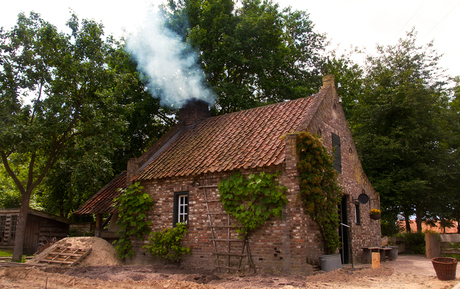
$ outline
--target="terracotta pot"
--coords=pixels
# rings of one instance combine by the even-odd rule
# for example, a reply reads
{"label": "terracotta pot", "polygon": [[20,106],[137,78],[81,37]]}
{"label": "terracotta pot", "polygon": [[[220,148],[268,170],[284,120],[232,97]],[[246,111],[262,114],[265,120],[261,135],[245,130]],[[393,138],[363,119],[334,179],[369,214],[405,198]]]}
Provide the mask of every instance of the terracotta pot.
{"label": "terracotta pot", "polygon": [[371,219],[375,220],[379,220],[381,218],[381,214],[379,213],[377,214],[370,214]]}

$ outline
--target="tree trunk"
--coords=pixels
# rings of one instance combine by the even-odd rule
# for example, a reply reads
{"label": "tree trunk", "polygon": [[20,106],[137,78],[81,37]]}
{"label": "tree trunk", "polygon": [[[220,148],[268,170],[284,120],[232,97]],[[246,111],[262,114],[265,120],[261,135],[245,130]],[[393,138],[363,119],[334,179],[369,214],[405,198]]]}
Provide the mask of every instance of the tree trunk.
{"label": "tree trunk", "polygon": [[410,221],[409,214],[408,214],[404,212],[405,223],[406,227],[406,232],[409,233],[411,232]]}
{"label": "tree trunk", "polygon": [[422,214],[419,212],[420,211],[416,209],[416,218],[417,232],[422,232],[422,217],[420,215]]}
{"label": "tree trunk", "polygon": [[22,260],[24,241],[26,229],[28,211],[29,207],[31,192],[26,191],[22,196],[20,210],[16,228],[12,260],[15,262],[18,262]]}

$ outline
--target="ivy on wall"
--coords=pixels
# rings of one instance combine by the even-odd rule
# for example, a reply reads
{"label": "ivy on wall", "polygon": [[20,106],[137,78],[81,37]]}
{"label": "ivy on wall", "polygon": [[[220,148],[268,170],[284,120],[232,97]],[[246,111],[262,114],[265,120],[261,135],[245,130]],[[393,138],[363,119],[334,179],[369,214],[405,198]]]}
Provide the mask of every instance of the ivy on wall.
{"label": "ivy on wall", "polygon": [[149,194],[142,192],[143,188],[138,181],[134,184],[130,185],[128,189],[122,190],[122,193],[118,197],[113,200],[118,210],[118,214],[119,218],[117,222],[119,229],[117,233],[120,237],[120,239],[114,242],[117,253],[120,258],[132,257],[135,253],[133,249],[132,250],[131,238],[136,237],[140,240],[146,234],[150,232],[149,224],[146,220],[146,212],[151,209],[154,203]]}
{"label": "ivy on wall", "polygon": [[330,254],[335,253],[336,249],[340,247],[340,239],[338,234],[339,226],[339,220],[338,205],[341,201],[342,189],[337,179],[338,173],[333,167],[333,157],[322,144],[321,140],[316,134],[312,134],[308,132],[300,132],[297,136],[297,152],[299,157],[299,161],[297,165],[299,173],[300,199],[305,209],[305,213],[309,214],[319,227],[321,241],[326,254]]}
{"label": "ivy on wall", "polygon": [[240,172],[233,175],[228,179],[223,179],[218,186],[221,200],[226,211],[233,216],[242,225],[237,231],[240,237],[246,240],[249,234],[265,223],[266,220],[272,217],[281,217],[283,205],[288,203],[286,196],[287,187],[278,184],[277,178],[281,173],[269,174],[262,172],[259,174],[250,174],[247,179]]}

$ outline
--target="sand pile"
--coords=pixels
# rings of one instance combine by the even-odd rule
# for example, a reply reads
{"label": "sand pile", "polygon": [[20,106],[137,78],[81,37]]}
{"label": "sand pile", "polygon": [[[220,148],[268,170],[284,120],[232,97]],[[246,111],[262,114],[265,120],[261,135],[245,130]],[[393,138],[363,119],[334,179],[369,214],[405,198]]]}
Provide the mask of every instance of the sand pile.
{"label": "sand pile", "polygon": [[92,249],[92,252],[81,261],[77,266],[112,266],[121,265],[122,261],[117,257],[116,252],[114,246],[109,243],[105,240],[101,238],[95,237],[68,237],[70,238],[65,238],[55,243],[51,246],[27,262],[29,264],[38,264],[40,260],[44,258],[57,247],[67,247],[85,249]]}

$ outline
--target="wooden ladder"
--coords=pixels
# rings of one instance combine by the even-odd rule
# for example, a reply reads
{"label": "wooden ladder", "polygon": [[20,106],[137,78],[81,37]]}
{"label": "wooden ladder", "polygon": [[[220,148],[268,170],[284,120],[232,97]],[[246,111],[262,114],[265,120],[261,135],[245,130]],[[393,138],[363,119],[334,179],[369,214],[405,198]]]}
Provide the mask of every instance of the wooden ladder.
{"label": "wooden ladder", "polygon": [[[241,269],[243,258],[247,256],[244,252],[246,244],[243,239],[235,238],[237,233],[232,234],[235,236],[233,239],[231,233],[236,227],[232,226],[230,215],[222,209],[222,205],[212,206],[213,207],[219,207],[221,210],[211,210],[210,204],[220,202],[222,201],[219,199],[210,199],[208,195],[208,189],[216,189],[218,185],[204,185],[199,187],[203,189],[203,191],[209,225],[208,227],[211,229],[211,239],[214,249],[214,254],[216,257],[216,267],[220,273],[222,269],[227,270],[227,272],[234,270],[236,271]],[[241,253],[232,251],[232,244],[236,244],[238,243],[242,243],[242,248]],[[216,225],[215,222],[220,217],[226,217],[227,222],[224,224]],[[238,264],[237,266],[233,265],[232,258],[239,258]],[[219,243],[227,243],[226,247],[219,246]],[[221,261],[226,261],[226,265],[221,264]],[[225,260],[221,260],[222,256]]]}

